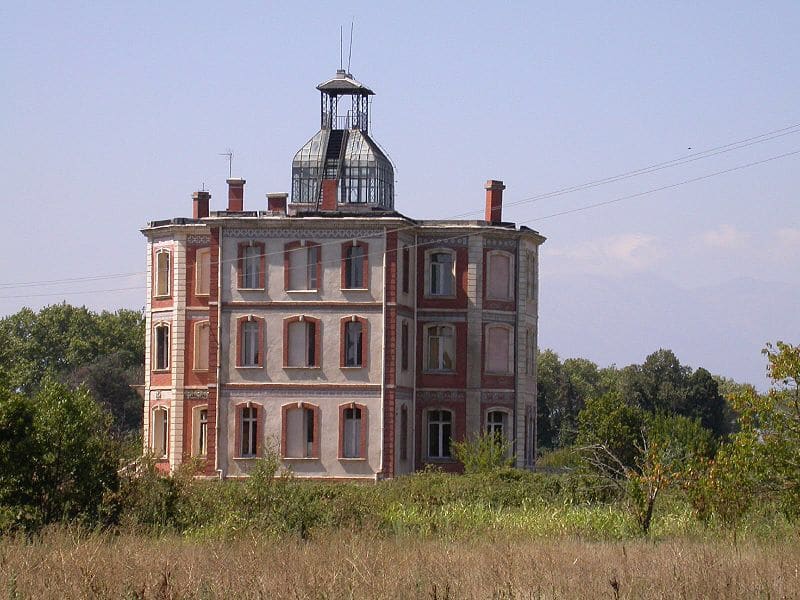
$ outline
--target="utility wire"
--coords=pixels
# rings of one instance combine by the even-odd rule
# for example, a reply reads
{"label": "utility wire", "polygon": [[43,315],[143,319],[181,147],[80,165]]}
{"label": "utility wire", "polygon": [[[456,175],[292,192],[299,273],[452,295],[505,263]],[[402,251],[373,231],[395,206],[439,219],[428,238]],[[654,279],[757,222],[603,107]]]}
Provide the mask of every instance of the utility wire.
{"label": "utility wire", "polygon": [[[504,203],[505,208],[568,194],[620,181],[641,175],[650,174],[661,170],[686,164],[769,141],[800,132],[800,123],[754,136],[712,148],[616,175],[557,190]],[[121,273],[61,279],[8,283],[0,283],[0,289],[26,287],[37,287],[87,281],[95,281],[143,275],[144,271]],[[449,220],[483,212],[479,209],[436,220]],[[416,223],[388,230],[387,233],[395,233],[418,227]],[[793,154],[789,153],[754,163],[751,166]],[[260,254],[256,257],[283,254],[283,250]],[[556,213],[552,216],[569,214],[585,208]],[[321,243],[319,246],[340,244],[342,240]],[[238,257],[222,260],[220,264],[239,261]],[[602,206],[604,203],[599,203],[590,207]],[[621,201],[620,198],[606,203]],[[533,221],[519,221],[520,224]],[[737,170],[744,167],[737,167],[731,170]],[[668,189],[672,186],[666,187],[657,189]],[[727,170],[719,173],[731,172]],[[381,231],[378,235],[384,235]],[[374,235],[365,237],[377,237]]]}

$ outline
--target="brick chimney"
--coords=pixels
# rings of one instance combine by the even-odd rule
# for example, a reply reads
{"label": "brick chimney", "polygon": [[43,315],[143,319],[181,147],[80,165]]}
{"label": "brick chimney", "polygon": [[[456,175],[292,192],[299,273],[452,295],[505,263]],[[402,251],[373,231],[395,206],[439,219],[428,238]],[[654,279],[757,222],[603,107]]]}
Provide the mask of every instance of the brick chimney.
{"label": "brick chimney", "polygon": [[209,216],[209,205],[211,194],[207,191],[197,191],[192,194],[193,204],[193,219],[201,219]]}
{"label": "brick chimney", "polygon": [[286,211],[288,195],[287,193],[267,193],[267,207],[268,211],[280,213],[285,215]]}
{"label": "brick chimney", "polygon": [[488,180],[485,185],[486,193],[485,220],[492,224],[499,224],[502,220],[502,198],[505,187],[502,181],[494,180]]}
{"label": "brick chimney", "polygon": [[228,204],[227,211],[240,212],[244,210],[243,204],[244,188],[246,180],[239,178],[230,178],[225,181],[229,184],[228,195]]}
{"label": "brick chimney", "polygon": [[321,210],[326,211],[337,211],[337,203],[338,181],[334,179],[324,179],[322,182],[322,195]]}

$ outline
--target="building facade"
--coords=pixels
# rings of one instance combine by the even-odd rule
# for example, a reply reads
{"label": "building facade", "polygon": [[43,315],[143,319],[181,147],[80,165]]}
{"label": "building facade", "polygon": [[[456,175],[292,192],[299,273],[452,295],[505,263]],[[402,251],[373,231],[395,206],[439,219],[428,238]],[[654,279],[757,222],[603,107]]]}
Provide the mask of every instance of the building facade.
{"label": "building facade", "polygon": [[485,431],[498,432],[510,441],[516,466],[532,467],[536,450],[536,355],[538,299],[538,248],[544,240],[537,232],[502,221],[502,181],[487,181],[485,220],[420,221],[409,218],[394,210],[394,179],[392,163],[368,134],[370,90],[342,71],[320,86],[321,130],[298,151],[292,164],[292,194],[268,194],[263,209],[244,210],[244,179],[229,178],[227,210],[209,211],[210,193],[193,193],[193,217],[150,222],[143,232],[147,239],[146,347],[144,421],[145,445],[155,454],[162,469],[172,470],[191,457],[200,457],[207,476],[245,477],[257,458],[271,448],[297,476],[377,479],[411,472],[430,464],[458,471],[449,442]]}

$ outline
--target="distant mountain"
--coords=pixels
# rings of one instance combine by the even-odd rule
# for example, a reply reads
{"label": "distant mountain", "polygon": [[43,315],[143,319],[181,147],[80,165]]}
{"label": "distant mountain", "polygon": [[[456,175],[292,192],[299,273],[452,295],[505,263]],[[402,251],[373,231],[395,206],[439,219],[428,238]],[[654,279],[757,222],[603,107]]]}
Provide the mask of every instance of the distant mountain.
{"label": "distant mountain", "polygon": [[605,366],[614,363],[619,366],[642,362],[648,354],[662,347],[673,350],[682,363],[696,368],[701,366],[714,373],[766,389],[765,362],[760,353],[766,342],[781,339],[793,343],[800,343],[800,286],[746,278],[734,279],[717,285],[685,290],[663,279],[644,274],[618,277],[572,276],[549,276],[540,282],[540,348],[552,348],[563,357],[585,357]]}

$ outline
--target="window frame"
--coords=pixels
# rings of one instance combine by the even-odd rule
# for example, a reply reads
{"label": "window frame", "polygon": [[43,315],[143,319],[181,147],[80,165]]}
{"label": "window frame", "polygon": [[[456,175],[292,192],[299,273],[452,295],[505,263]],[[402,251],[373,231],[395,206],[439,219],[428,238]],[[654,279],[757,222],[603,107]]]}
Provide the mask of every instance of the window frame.
{"label": "window frame", "polygon": [[[263,420],[263,408],[259,403],[251,402],[244,402],[235,405],[235,441],[234,458],[241,459],[254,459],[261,456],[262,441],[263,433],[261,425]],[[249,426],[247,431],[248,439],[245,439],[245,423]],[[247,448],[245,448],[245,441],[247,441]],[[250,414],[245,414],[246,409]],[[250,451],[245,453],[245,449]]]}
{"label": "window frame", "polygon": [[[342,317],[340,320],[340,368],[345,369],[356,369],[367,368],[369,361],[369,323],[367,319],[356,315]],[[357,323],[361,326],[361,330],[358,343],[360,347],[361,360],[359,364],[348,364],[348,340],[349,342],[348,330],[351,323]]]}
{"label": "window frame", "polygon": [[[339,460],[365,460],[367,456],[368,412],[367,406],[356,402],[351,402],[339,405],[339,432],[338,455]],[[346,415],[348,410],[360,410],[358,448],[356,456],[347,456],[348,447]]]}
{"label": "window frame", "polygon": [[[245,291],[258,290],[264,290],[266,282],[265,263],[265,259],[266,255],[264,242],[250,240],[249,242],[241,242],[238,244],[237,263],[237,289]],[[247,270],[251,260],[255,260],[257,267],[255,287],[248,285],[248,274],[253,272]],[[253,257],[248,256],[248,251],[255,248],[256,253]]]}
{"label": "window frame", "polygon": [[[157,248],[154,253],[155,265],[155,277],[153,298],[167,298],[171,297],[172,287],[172,251],[168,248]],[[166,274],[162,273],[160,262],[160,256],[167,256],[166,267]],[[165,286],[165,291],[161,292],[162,282]]]}
{"label": "window frame", "polygon": [[[169,372],[171,368],[171,323],[161,320],[153,323],[153,349],[154,361],[152,359],[151,372]],[[159,330],[166,330],[166,339],[164,353],[164,357],[166,361],[164,365],[159,365],[159,359],[161,355],[160,348]]]}
{"label": "window frame", "polygon": [[[440,323],[436,322],[423,325],[423,355],[424,359],[423,372],[437,374],[447,374],[456,373],[457,369],[456,342],[456,328],[454,324],[450,323]],[[431,357],[430,353],[431,349],[431,335],[430,331],[435,328],[445,328],[451,330],[451,342],[452,368],[444,368],[444,357],[442,345],[439,342],[439,358],[436,363],[440,366],[431,369]],[[435,336],[441,338],[441,335]]]}
{"label": "window frame", "polygon": [[[211,248],[202,247],[197,249],[195,253],[195,296],[209,296],[211,284],[210,280],[211,264]],[[201,282],[205,282],[208,289],[203,290],[201,287]]]}
{"label": "window frame", "polygon": [[408,417],[408,408],[406,404],[402,404],[400,408],[400,429],[399,452],[399,459],[403,461],[408,460],[408,441],[409,437],[408,426],[409,422]]}
{"label": "window frame", "polygon": [[[283,460],[319,460],[320,456],[320,409],[318,405],[305,402],[294,402],[281,405],[281,456]],[[289,438],[290,433],[288,420],[289,416],[289,411],[298,410],[310,411],[313,416],[313,421],[311,430],[312,436],[310,454],[308,451],[308,439],[306,438],[302,445],[305,449],[304,456],[288,456]],[[303,433],[307,436],[308,432],[308,425],[305,420],[308,416],[308,412],[303,413],[304,420],[302,424]]]}
{"label": "window frame", "polygon": [[[425,297],[432,298],[451,299],[456,298],[458,293],[457,286],[457,253],[454,249],[448,248],[433,248],[425,251]],[[439,254],[444,255],[450,255],[450,260],[451,268],[450,272],[452,289],[450,294],[433,292],[433,283],[435,279],[437,280],[441,279],[441,275],[434,277],[433,268],[433,264],[443,264],[445,263],[434,262],[434,257]],[[445,269],[437,272],[446,273]]]}
{"label": "window frame", "polygon": [[[511,325],[504,323],[487,323],[484,329],[484,351],[483,372],[488,375],[503,376],[509,376],[514,375],[514,345],[515,341],[514,334],[514,329]],[[506,360],[506,370],[499,371],[497,370],[490,370],[489,365],[489,355],[494,356],[494,353],[490,352],[491,332],[494,330],[503,330],[508,334]]]}
{"label": "window frame", "polygon": [[[496,425],[500,424],[500,433],[504,440],[508,445],[506,456],[510,457],[513,451],[514,438],[511,434],[513,433],[513,413],[511,409],[504,407],[498,407],[497,406],[487,408],[484,413],[483,425],[483,431],[488,434],[493,433],[497,430]],[[500,423],[494,423],[490,422],[491,415],[501,415],[501,419]]]}
{"label": "window frame", "polygon": [[[425,456],[427,460],[440,461],[449,461],[453,460],[452,443],[454,441],[455,411],[451,409],[431,407],[425,410]],[[436,425],[438,444],[438,454],[431,454],[431,437],[432,425]],[[449,426],[449,443],[445,449],[443,443],[445,435],[443,435],[445,426]],[[442,416],[446,413],[449,414],[449,421],[442,420]],[[437,414],[437,419],[432,422],[432,415]]]}
{"label": "window frame", "polygon": [[[320,319],[304,315],[298,315],[285,318],[283,322],[283,369],[298,369],[321,368],[322,364],[322,358],[321,354],[322,344],[322,323]],[[291,351],[290,346],[290,326],[298,322],[306,324],[305,342],[306,348],[305,347],[306,364],[300,365],[291,365],[290,362]],[[309,361],[308,356],[311,345],[308,339],[308,324],[314,324],[314,361]]]}
{"label": "window frame", "polygon": [[[289,293],[306,292],[321,292],[323,287],[322,248],[319,243],[308,240],[299,240],[286,243],[284,246],[284,290]],[[292,260],[293,252],[297,252],[301,248],[306,251],[305,262],[306,275],[305,279],[306,288],[291,288],[292,278],[291,276],[292,270],[299,267],[292,267]],[[314,280],[315,285],[312,288],[310,275],[309,265],[314,264]],[[309,254],[313,250],[317,256],[315,261],[309,262]]]}
{"label": "window frame", "polygon": [[[261,368],[264,364],[265,346],[264,342],[265,338],[265,319],[251,314],[236,319],[236,367],[244,369],[253,368]],[[246,343],[246,339],[248,324],[256,323],[256,351],[257,353],[255,362],[251,364],[245,361]]]}
{"label": "window frame", "polygon": [[410,367],[409,352],[410,354],[410,327],[408,319],[402,319],[401,324],[400,346],[401,358],[401,371],[405,372],[409,371]]}
{"label": "window frame", "polygon": [[[208,361],[210,340],[210,321],[207,319],[194,322],[193,331],[192,370],[196,372],[207,372],[209,369]],[[200,335],[200,330],[204,328],[208,330],[208,339],[205,344],[201,344]],[[198,367],[198,357],[203,357],[206,361],[204,367]]]}
{"label": "window frame", "polygon": [[410,262],[411,258],[410,247],[407,245],[403,245],[401,257],[401,288],[403,294],[410,294]]}
{"label": "window frame", "polygon": [[[341,285],[341,290],[354,290],[363,291],[369,289],[369,248],[367,243],[362,241],[354,240],[342,244]],[[360,273],[362,286],[353,285],[351,278],[353,274],[359,270],[353,267],[352,263],[353,261],[352,257],[348,256],[354,248],[359,248],[361,255],[361,264]]]}
{"label": "window frame", "polygon": [[[512,253],[506,251],[493,249],[486,253],[485,285],[486,289],[486,298],[491,300],[510,301],[514,301],[514,257]],[[505,283],[505,295],[498,296],[493,294],[492,285],[492,274],[497,273],[497,269],[493,268],[492,261],[496,258],[505,258],[508,262],[508,277]]]}

